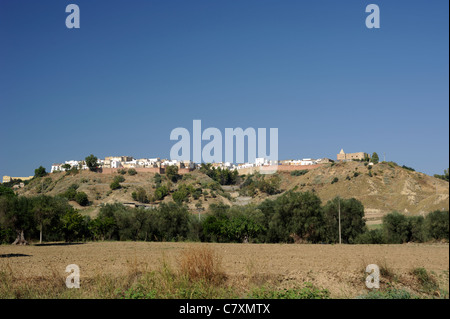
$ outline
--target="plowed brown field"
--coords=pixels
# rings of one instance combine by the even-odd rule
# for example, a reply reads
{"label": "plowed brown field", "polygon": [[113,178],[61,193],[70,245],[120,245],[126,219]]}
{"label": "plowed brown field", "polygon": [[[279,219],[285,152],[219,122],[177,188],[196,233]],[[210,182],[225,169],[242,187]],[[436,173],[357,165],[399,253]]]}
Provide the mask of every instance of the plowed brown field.
{"label": "plowed brown field", "polygon": [[[411,271],[416,268],[422,267],[434,274],[448,292],[449,244],[364,245],[307,245],[285,244],[226,244],[180,243],[130,242],[99,242],[68,245],[63,244],[22,246],[0,245],[0,270],[6,267],[20,273],[20,278],[24,280],[30,277],[52,276],[55,272],[67,277],[65,270],[68,264],[77,264],[80,268],[81,280],[101,274],[121,275],[126,273],[132,265],[138,264],[148,270],[160,268],[163,259],[169,263],[173,268],[177,268],[177,261],[183,250],[203,245],[211,248],[222,257],[222,265],[231,285],[239,285],[242,281],[251,277],[258,284],[269,282],[280,288],[289,288],[299,283],[310,282],[319,287],[329,289],[332,298],[351,298],[367,291],[364,282],[365,275],[364,270],[368,264],[376,264],[398,276],[396,280],[406,287],[417,284]],[[389,281],[382,278],[382,282]]]}

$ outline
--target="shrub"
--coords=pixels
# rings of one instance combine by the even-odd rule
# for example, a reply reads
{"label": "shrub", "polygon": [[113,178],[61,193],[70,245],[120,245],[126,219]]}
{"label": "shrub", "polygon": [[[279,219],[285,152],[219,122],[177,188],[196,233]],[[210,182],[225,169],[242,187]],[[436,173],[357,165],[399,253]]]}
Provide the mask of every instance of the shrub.
{"label": "shrub", "polygon": [[383,237],[383,233],[381,229],[375,229],[373,230],[369,230],[357,236],[355,240],[355,244],[383,244],[386,242],[385,241]]}
{"label": "shrub", "polygon": [[143,203],[148,203],[149,201],[149,199],[146,192],[144,188],[140,187],[136,190],[136,191],[132,193],[132,196],[133,200]]}
{"label": "shrub", "polygon": [[419,281],[421,285],[424,292],[427,293],[434,293],[434,292],[439,290],[439,286],[435,278],[430,275],[425,268],[417,268],[412,271],[412,273]]}
{"label": "shrub", "polygon": [[116,181],[113,181],[110,185],[111,190],[115,190],[121,188],[121,186],[119,182],[115,180]]}
{"label": "shrub", "polygon": [[271,290],[263,287],[254,289],[251,292],[249,296],[250,299],[330,299],[330,292],[326,289],[319,289],[315,287],[310,283],[306,282],[305,287],[301,288],[297,288],[280,290]]}
{"label": "shrub", "polygon": [[75,200],[78,204],[82,206],[86,206],[89,205],[89,200],[87,194],[83,192],[77,192],[75,196]]}
{"label": "shrub", "polygon": [[308,174],[308,170],[295,170],[291,172],[290,175],[293,176],[301,176],[306,174],[307,172]]}
{"label": "shrub", "polygon": [[133,176],[137,174],[137,172],[134,168],[130,168],[128,171],[128,174],[131,176]]}
{"label": "shrub", "polygon": [[402,169],[403,168],[410,171],[414,171],[416,170],[412,168],[404,165],[402,165]]}
{"label": "shrub", "polygon": [[61,194],[61,196],[67,198],[67,200],[72,201],[74,201],[77,194],[77,191],[78,185],[74,184],[72,184],[65,192]]}
{"label": "shrub", "polygon": [[444,170],[444,174],[442,175],[438,174],[434,174],[434,177],[449,182],[449,169],[445,169],[447,170]]}
{"label": "shrub", "polygon": [[398,289],[390,287],[385,290],[374,290],[369,292],[365,295],[358,296],[357,299],[417,299],[417,297],[413,295],[409,292],[403,289]]}
{"label": "shrub", "polygon": [[273,174],[270,176],[262,175],[264,176],[258,180],[257,186],[259,190],[269,195],[272,195],[277,193],[281,191],[280,190],[281,179],[277,174]]}
{"label": "shrub", "polygon": [[157,188],[156,188],[155,192],[154,197],[156,200],[161,200],[166,196],[169,194],[169,189],[165,186],[161,186]]}
{"label": "shrub", "polygon": [[0,197],[3,196],[10,196],[14,197],[15,195],[14,191],[11,188],[7,187],[4,186],[0,184]]}
{"label": "shrub", "polygon": [[157,188],[161,186],[162,178],[160,174],[158,173],[156,173],[153,178],[153,179],[155,183],[156,188]]}
{"label": "shrub", "polygon": [[189,191],[185,188],[181,188],[174,192],[173,191],[172,197],[175,202],[180,204],[183,202],[188,201],[189,193]]}
{"label": "shrub", "polygon": [[119,176],[115,176],[113,181],[120,183],[124,182],[125,180],[125,178],[121,175],[117,175]]}
{"label": "shrub", "polygon": [[337,183],[339,181],[338,177],[334,177],[331,183],[332,184]]}

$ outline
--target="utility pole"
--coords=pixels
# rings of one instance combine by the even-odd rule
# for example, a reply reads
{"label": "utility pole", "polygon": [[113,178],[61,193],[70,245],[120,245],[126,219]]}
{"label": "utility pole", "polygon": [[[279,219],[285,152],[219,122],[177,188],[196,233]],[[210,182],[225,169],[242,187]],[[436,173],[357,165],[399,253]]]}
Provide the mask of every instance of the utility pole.
{"label": "utility pole", "polygon": [[342,242],[341,237],[341,219],[340,202],[340,198],[338,195],[338,215],[339,231],[339,244],[343,243]]}

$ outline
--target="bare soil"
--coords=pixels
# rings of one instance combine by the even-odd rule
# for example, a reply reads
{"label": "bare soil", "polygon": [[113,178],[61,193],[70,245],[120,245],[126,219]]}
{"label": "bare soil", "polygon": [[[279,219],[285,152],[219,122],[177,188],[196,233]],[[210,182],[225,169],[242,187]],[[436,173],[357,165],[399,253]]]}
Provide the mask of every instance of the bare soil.
{"label": "bare soil", "polygon": [[[272,284],[279,288],[290,288],[309,281],[318,287],[329,289],[332,298],[351,298],[367,292],[364,282],[366,275],[363,271],[368,264],[376,264],[390,271],[390,275],[394,274],[399,287],[413,289],[418,285],[411,271],[422,266],[437,278],[442,288],[448,291],[449,251],[449,244],[360,245],[308,245],[286,244],[229,244],[183,243],[131,242],[99,242],[68,245],[61,243],[25,246],[14,246],[6,245],[0,246],[0,270],[7,268],[19,273],[21,279],[26,280],[36,277],[54,276],[56,274],[63,276],[69,275],[65,271],[67,264],[77,264],[80,268],[81,280],[107,274],[118,276],[124,275],[138,264],[142,269],[154,270],[161,266],[163,260],[167,262],[175,269],[182,252],[193,247],[204,245],[211,248],[222,257],[222,265],[230,285],[237,286],[251,282],[256,285]],[[391,282],[394,278],[382,278],[382,283]]]}

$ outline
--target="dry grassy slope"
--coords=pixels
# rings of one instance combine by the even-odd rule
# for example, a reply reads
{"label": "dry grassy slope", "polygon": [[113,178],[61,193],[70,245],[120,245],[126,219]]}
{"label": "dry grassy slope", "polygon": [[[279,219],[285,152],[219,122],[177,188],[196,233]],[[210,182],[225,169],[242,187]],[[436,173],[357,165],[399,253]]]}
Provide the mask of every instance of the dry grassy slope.
{"label": "dry grassy slope", "polygon": [[[362,202],[365,208],[365,214],[369,222],[379,222],[383,215],[395,210],[410,215],[424,214],[437,209],[449,209],[449,183],[422,173],[414,172],[386,163],[380,163],[372,167],[372,177],[368,176],[369,168],[360,162],[346,162],[333,165],[326,165],[312,170],[303,176],[293,177],[288,173],[282,173],[282,189],[291,189],[297,186],[299,190],[315,190],[324,203],[338,195],[344,198],[354,197]],[[338,183],[331,184],[334,177],[339,179]],[[355,172],[360,174],[354,178]]]}
{"label": "dry grassy slope", "polygon": [[[346,162],[333,165],[324,165],[314,169],[302,176],[292,176],[286,172],[279,173],[282,180],[281,187],[283,191],[296,188],[300,191],[314,190],[324,203],[337,195],[346,198],[354,197],[363,203],[368,223],[380,223],[382,216],[394,210],[407,214],[424,214],[437,209],[449,209],[449,183],[418,172],[412,172],[397,166],[392,166],[386,163],[377,164],[372,169],[372,177],[368,176],[369,169],[360,162]],[[82,170],[79,174],[66,176],[62,173],[49,174],[52,182],[44,194],[55,195],[63,192],[74,183],[79,185],[78,191],[84,191],[93,203],[90,207],[84,208],[79,206],[74,202],[70,203],[75,207],[81,209],[87,214],[95,216],[99,209],[99,205],[103,203],[126,202],[133,202],[131,194],[137,187],[142,187],[149,193],[154,193],[153,182],[154,173],[139,173],[134,176],[124,175],[125,179],[122,189],[111,191],[109,186],[115,175],[100,174]],[[205,210],[212,203],[222,202],[229,205],[246,203],[251,199],[238,197],[235,188],[223,187],[231,196],[238,199],[233,202],[222,196],[202,198]],[[212,181],[209,177],[195,170],[190,176],[177,183],[195,184],[197,188],[202,183],[208,183]],[[34,181],[25,188],[18,192],[29,196],[37,194],[38,183],[42,183],[42,181]],[[259,194],[250,201],[258,203],[267,198],[275,198],[280,195],[270,196]],[[194,211],[196,202],[191,199],[188,205]],[[331,184],[334,177],[339,179],[338,183]],[[165,202],[172,201],[171,196],[164,198]],[[361,175],[354,178],[355,171]],[[172,190],[178,186],[173,184]]]}
{"label": "dry grassy slope", "polygon": [[[149,195],[154,193],[154,173],[139,173],[133,176],[127,174],[123,175],[126,181],[121,183],[122,188],[112,191],[109,185],[118,174],[113,175],[96,173],[88,171],[82,171],[75,175],[65,175],[65,173],[53,173],[47,176],[53,180],[46,190],[38,193],[39,186],[47,177],[42,179],[33,181],[24,188],[18,191],[19,195],[32,196],[40,194],[44,194],[54,196],[63,193],[73,184],[79,185],[78,191],[85,192],[92,203],[89,207],[82,207],[75,202],[70,202],[71,205],[94,218],[99,210],[99,206],[104,203],[133,203],[140,204],[133,200],[131,194],[139,187],[143,187]],[[196,187],[200,187],[201,183],[211,183],[213,179],[195,170],[176,184],[172,184],[171,190],[175,190],[180,183],[192,184]],[[217,203],[222,202],[230,205],[232,204],[228,199],[218,195],[214,199],[210,195],[205,198],[202,195],[203,206],[206,210],[211,203]],[[188,205],[193,211],[197,201],[192,201]],[[171,196],[167,196],[162,202],[168,202],[172,201]],[[163,186],[167,183],[163,174]]]}

